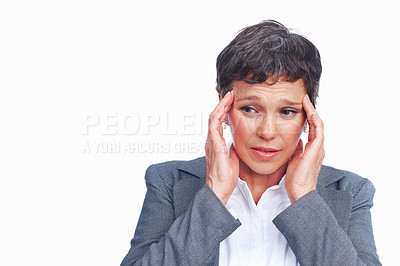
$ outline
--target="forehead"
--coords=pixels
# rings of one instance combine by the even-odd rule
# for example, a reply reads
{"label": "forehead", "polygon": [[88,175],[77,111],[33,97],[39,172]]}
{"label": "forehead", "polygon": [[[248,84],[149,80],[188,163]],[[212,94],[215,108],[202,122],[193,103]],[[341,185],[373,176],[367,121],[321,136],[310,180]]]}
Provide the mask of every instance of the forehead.
{"label": "forehead", "polygon": [[244,81],[233,81],[232,88],[235,92],[236,96],[236,100],[240,100],[245,97],[252,96],[281,98],[292,99],[299,99],[303,97],[306,93],[306,91],[303,80],[301,79],[294,82],[279,81],[274,84],[268,84],[267,82],[254,84],[248,83]]}

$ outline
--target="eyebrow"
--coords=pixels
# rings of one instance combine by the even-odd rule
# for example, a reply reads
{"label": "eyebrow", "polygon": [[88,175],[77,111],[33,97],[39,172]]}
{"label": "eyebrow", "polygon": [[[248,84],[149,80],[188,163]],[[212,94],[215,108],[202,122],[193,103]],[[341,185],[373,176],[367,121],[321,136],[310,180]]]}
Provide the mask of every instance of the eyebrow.
{"label": "eyebrow", "polygon": [[281,102],[287,105],[302,105],[302,101],[298,102],[296,101],[292,101],[288,99],[282,99]]}
{"label": "eyebrow", "polygon": [[[250,100],[261,102],[261,99],[257,96],[250,95],[248,96],[237,97],[236,101],[240,101],[247,100],[252,101]],[[286,105],[302,105],[302,102],[293,101],[285,98],[281,99],[280,98],[280,102]]]}
{"label": "eyebrow", "polygon": [[251,96],[252,95],[248,96],[244,96],[240,97],[241,96],[237,97],[236,101],[249,100],[261,101],[261,100],[260,98],[256,96]]}

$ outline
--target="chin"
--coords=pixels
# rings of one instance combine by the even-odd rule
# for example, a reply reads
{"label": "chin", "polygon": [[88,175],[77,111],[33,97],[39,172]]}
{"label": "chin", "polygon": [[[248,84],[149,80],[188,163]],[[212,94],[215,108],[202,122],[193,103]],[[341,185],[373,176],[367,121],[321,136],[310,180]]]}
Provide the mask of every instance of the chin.
{"label": "chin", "polygon": [[254,172],[261,175],[270,175],[274,173],[286,165],[287,164],[280,164],[276,162],[261,162],[250,159],[250,160],[248,163],[244,161],[243,162],[244,164]]}
{"label": "chin", "polygon": [[258,164],[254,166],[253,171],[261,175],[270,175],[274,173],[279,170],[282,166],[281,167],[275,166],[269,166],[265,164],[259,163]]}

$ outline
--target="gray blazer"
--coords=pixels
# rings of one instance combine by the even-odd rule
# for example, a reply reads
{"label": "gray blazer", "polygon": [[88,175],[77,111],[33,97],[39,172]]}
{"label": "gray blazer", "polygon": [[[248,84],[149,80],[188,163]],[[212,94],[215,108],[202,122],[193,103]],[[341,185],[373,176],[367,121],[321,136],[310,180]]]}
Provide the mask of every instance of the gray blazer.
{"label": "gray blazer", "polygon": [[[152,165],[147,169],[145,178],[147,187],[147,191],[140,216],[129,252],[121,263],[122,266],[135,265],[148,265],[155,266],[164,265],[173,266],[218,265],[219,244],[241,225],[240,221],[234,218],[210,188],[205,184],[206,174],[205,156],[189,161],[173,161]],[[285,237],[301,265],[332,265],[337,266],[368,265],[381,265],[377,254],[372,230],[370,209],[373,204],[374,187],[370,181],[350,172],[322,166],[318,179],[317,188],[292,204],[272,221]]]}

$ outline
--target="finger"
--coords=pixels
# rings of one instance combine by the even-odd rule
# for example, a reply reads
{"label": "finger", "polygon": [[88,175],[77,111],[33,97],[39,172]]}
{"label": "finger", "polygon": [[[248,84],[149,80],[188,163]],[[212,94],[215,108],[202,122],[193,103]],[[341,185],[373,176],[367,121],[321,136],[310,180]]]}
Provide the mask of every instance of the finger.
{"label": "finger", "polygon": [[309,125],[309,129],[308,140],[311,141],[317,138],[322,139],[323,139],[324,132],[323,123],[315,109],[308,96],[307,94],[303,99],[303,107],[306,113],[308,125]]}
{"label": "finger", "polygon": [[227,149],[225,140],[223,136],[222,135],[209,132],[205,145],[205,150],[207,155],[213,155],[213,154],[222,152],[227,154],[228,150]]}
{"label": "finger", "polygon": [[291,161],[295,161],[299,159],[302,156],[303,152],[303,144],[302,139],[300,139],[296,148],[296,149],[291,158]]}
{"label": "finger", "polygon": [[225,96],[216,107],[209,117],[209,124],[207,140],[209,144],[208,146],[208,150],[220,151],[227,152],[226,143],[223,137],[222,121],[226,118],[227,112],[230,108],[230,106],[233,102],[234,97],[232,92],[228,92]]}
{"label": "finger", "polygon": [[314,139],[315,139],[315,133],[316,131],[314,125],[311,120],[313,119],[313,114],[316,114],[316,111],[310,100],[308,95],[306,95],[303,99],[303,108],[306,113],[307,121],[309,128],[308,140],[310,141]]}
{"label": "finger", "polygon": [[308,141],[311,142],[317,141],[320,145],[324,140],[324,126],[320,116],[316,113],[312,115],[310,120],[308,121],[310,130],[309,129],[310,133],[308,137]]}
{"label": "finger", "polygon": [[223,136],[222,121],[224,113],[226,113],[226,109],[224,105],[221,105],[220,107],[214,114],[210,114],[209,121],[209,127],[207,139],[207,150],[212,153],[217,152],[217,153],[221,152],[225,154],[228,152],[227,149],[225,140]]}
{"label": "finger", "polygon": [[225,109],[223,115],[221,119],[222,121],[226,121],[225,120],[232,107],[234,100],[234,95],[235,97],[233,90],[232,92],[231,90],[230,95],[231,93],[230,98],[225,107]]}
{"label": "finger", "polygon": [[232,92],[228,92],[225,96],[210,115],[209,118],[209,128],[212,130],[216,130],[220,133],[222,134],[222,129],[221,125],[223,120],[225,119],[227,114],[230,109],[231,104],[233,103],[233,99],[234,97]]}
{"label": "finger", "polygon": [[223,133],[222,124],[225,111],[225,106],[221,106],[221,107],[212,119],[211,122],[210,129],[212,133],[215,128],[222,137]]}
{"label": "finger", "polygon": [[219,110],[222,105],[225,106],[229,105],[229,103],[232,99],[230,98],[234,98],[231,96],[233,95],[233,91],[229,91],[229,92],[225,94],[225,95],[219,102],[212,112],[213,113],[214,113]]}
{"label": "finger", "polygon": [[222,128],[221,123],[222,125],[222,118],[221,120],[224,110],[224,105],[220,105],[219,108],[220,109],[217,109],[212,113],[209,115],[208,127],[208,131],[209,135],[211,133],[215,134],[216,132],[218,133],[222,133]]}
{"label": "finger", "polygon": [[311,119],[312,114],[316,113],[316,109],[315,108],[311,102],[311,101],[308,95],[305,95],[303,98],[303,106],[304,110],[306,113],[307,119]]}
{"label": "finger", "polygon": [[223,99],[220,100],[220,101],[211,113],[209,117],[209,120],[211,120],[216,116],[221,114],[221,110],[224,111],[226,111],[227,107],[231,105],[233,101],[233,92],[230,91],[225,95]]}

